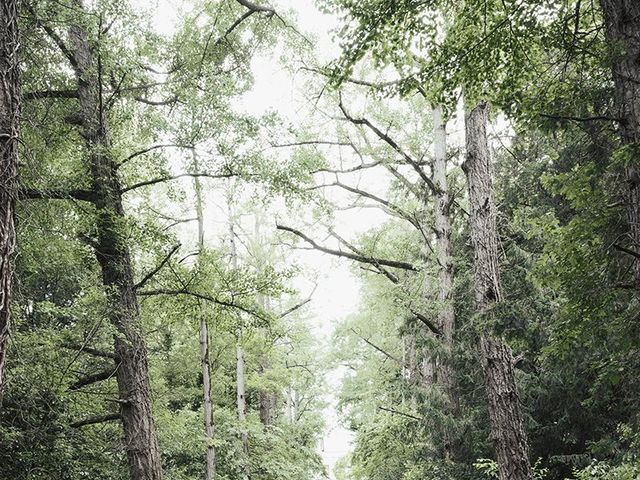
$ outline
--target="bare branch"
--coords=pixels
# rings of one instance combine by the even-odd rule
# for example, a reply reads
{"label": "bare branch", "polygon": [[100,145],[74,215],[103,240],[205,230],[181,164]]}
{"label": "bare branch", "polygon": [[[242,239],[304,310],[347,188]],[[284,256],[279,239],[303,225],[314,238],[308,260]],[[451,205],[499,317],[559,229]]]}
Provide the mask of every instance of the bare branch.
{"label": "bare branch", "polygon": [[144,286],[154,275],[158,273],[171,258],[178,250],[182,244],[178,243],[178,244],[174,246],[161,262],[151,271],[144,276],[139,282],[134,285],[134,289],[136,290]]}
{"label": "bare branch", "polygon": [[[248,18],[256,12],[255,10],[250,10],[246,12],[245,12],[241,17],[236,20],[229,26],[225,32],[224,37],[226,37],[229,35]],[[220,42],[215,42],[218,43]]]}
{"label": "bare branch", "polygon": [[76,72],[78,68],[78,65],[75,56],[55,30],[40,20],[37,15],[34,8],[30,5],[26,3],[26,7],[30,12],[32,14],[37,26],[43,29],[58,47],[63,54],[67,59]]}
{"label": "bare branch", "polygon": [[383,132],[366,118],[357,118],[353,117],[348,113],[341,100],[340,99],[339,107],[346,119],[355,125],[363,125],[365,126],[375,133],[378,138],[383,141],[399,154],[401,155],[407,164],[411,165],[432,192],[439,194],[440,190],[422,168],[419,161],[414,159],[399,146],[390,136]]}
{"label": "bare branch", "polygon": [[109,414],[89,417],[85,419],[74,422],[69,425],[73,428],[79,428],[84,426],[89,425],[106,422],[119,420],[121,417],[119,413],[113,413]]}
{"label": "bare branch", "polygon": [[278,318],[282,318],[292,313],[305,305],[311,301],[311,298],[308,298],[303,301],[286,310],[279,314]]}
{"label": "bare branch", "polygon": [[405,366],[402,360],[392,355],[386,351],[358,333],[354,328],[350,328],[351,331],[362,340],[377,351],[381,353],[386,357],[392,360],[400,365]]}
{"label": "bare branch", "polygon": [[308,141],[301,141],[282,144],[272,144],[271,147],[274,148],[285,148],[299,146],[324,145],[341,146],[351,146],[350,142],[331,141],[313,140]]}
{"label": "bare branch", "polygon": [[224,178],[229,178],[237,175],[234,173],[230,172],[228,173],[219,174],[199,173],[186,173],[173,176],[166,176],[148,180],[131,185],[122,189],[120,193],[125,193],[135,189],[140,188],[145,186],[149,186],[181,178],[188,177]]}
{"label": "bare branch", "polygon": [[120,167],[126,163],[136,158],[137,157],[158,149],[169,148],[173,147],[174,148],[180,148],[191,149],[194,147],[190,145],[170,144],[160,144],[156,145],[153,145],[133,153],[119,163],[117,167]]}
{"label": "bare branch", "polygon": [[[389,279],[392,283],[396,284],[400,283],[398,277],[389,271],[378,263],[374,263],[375,270],[372,272],[382,274]],[[353,252],[358,255],[364,256],[360,250],[340,236],[331,229],[330,230],[330,234]]]}
{"label": "bare branch", "polygon": [[276,14],[275,10],[271,7],[260,5],[248,0],[236,0],[239,4],[243,6],[249,10],[253,12],[265,13],[268,16],[272,16]]}
{"label": "bare branch", "polygon": [[437,336],[441,336],[442,332],[439,328],[424,315],[410,308],[410,312],[429,329],[433,333]]}
{"label": "bare branch", "polygon": [[108,369],[82,378],[77,381],[69,386],[69,390],[74,391],[79,389],[85,386],[112,378],[116,372],[117,368],[112,367]]}
{"label": "bare branch", "polygon": [[331,249],[320,245],[306,235],[299,231],[289,227],[280,225],[276,225],[277,229],[289,232],[299,237],[311,245],[315,249],[334,256],[343,257],[363,263],[375,265],[381,265],[401,269],[413,271],[419,271],[414,265],[406,262],[381,259],[373,257],[355,254],[338,250]]}
{"label": "bare branch", "polygon": [[175,95],[169,99],[163,100],[153,100],[138,96],[134,97],[134,100],[148,105],[155,106],[163,106],[175,104],[179,101],[179,96]]}
{"label": "bare branch", "polygon": [[625,247],[618,244],[614,244],[613,247],[617,250],[630,255],[636,258],[640,258],[640,253]]}
{"label": "bare branch", "polygon": [[540,113],[540,117],[556,120],[560,120],[580,122],[605,121],[623,122],[623,118],[612,117],[604,115],[599,115],[588,117],[566,116],[554,114],[550,114]]}

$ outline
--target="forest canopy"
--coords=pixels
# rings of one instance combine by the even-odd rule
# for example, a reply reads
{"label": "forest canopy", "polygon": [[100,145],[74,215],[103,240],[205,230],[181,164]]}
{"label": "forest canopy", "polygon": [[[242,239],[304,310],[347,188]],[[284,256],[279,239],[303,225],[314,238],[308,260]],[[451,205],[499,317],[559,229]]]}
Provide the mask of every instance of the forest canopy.
{"label": "forest canopy", "polygon": [[640,2],[629,0],[427,0],[4,0],[0,8],[0,479],[225,480],[634,480],[640,478]]}

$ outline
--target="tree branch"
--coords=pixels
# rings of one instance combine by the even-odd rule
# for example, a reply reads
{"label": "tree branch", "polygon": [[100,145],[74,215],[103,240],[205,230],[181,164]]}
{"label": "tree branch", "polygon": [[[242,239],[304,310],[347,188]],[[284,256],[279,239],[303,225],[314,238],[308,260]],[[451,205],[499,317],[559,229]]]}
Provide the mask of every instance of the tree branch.
{"label": "tree branch", "polygon": [[79,389],[85,386],[112,378],[117,370],[117,366],[116,368],[112,368],[99,372],[95,374],[84,377],[69,386],[69,390],[74,391]]}
{"label": "tree branch", "polygon": [[126,163],[136,158],[137,157],[158,149],[174,147],[172,148],[182,148],[191,149],[194,147],[189,145],[171,144],[159,144],[157,145],[153,145],[133,153],[119,163],[117,167],[120,167]]}
{"label": "tree branch", "polygon": [[95,197],[94,192],[90,190],[74,189],[76,190],[40,190],[24,188],[19,191],[19,198],[25,200],[39,199],[52,200],[66,200],[73,199],[83,201],[93,202]]}
{"label": "tree branch", "polygon": [[437,336],[441,336],[442,332],[439,328],[424,315],[410,308],[410,312],[429,329],[433,333]]}
{"label": "tree branch", "polygon": [[311,301],[311,298],[308,298],[303,301],[286,310],[279,314],[278,318],[282,318],[292,313],[297,310]]}
{"label": "tree branch", "polygon": [[277,229],[292,233],[307,242],[315,249],[334,256],[343,257],[363,263],[374,265],[381,265],[401,269],[413,271],[418,271],[418,269],[413,265],[407,262],[388,260],[345,252],[328,248],[320,245],[306,235],[299,231],[289,227],[280,225],[276,225]]}
{"label": "tree branch", "polygon": [[121,417],[119,413],[113,413],[104,415],[88,417],[88,418],[71,423],[70,426],[73,428],[79,428],[84,426],[89,425],[111,421],[115,421],[120,419]]}
{"label": "tree branch", "polygon": [[69,90],[47,90],[32,92],[27,92],[22,94],[22,100],[33,100],[47,98],[67,99],[74,98],[78,98],[78,90],[67,89]]}
{"label": "tree branch", "polygon": [[171,258],[178,250],[182,244],[178,243],[178,244],[174,246],[161,262],[151,271],[144,276],[139,282],[134,285],[134,289],[136,290],[144,286],[154,275],[158,273]]}
{"label": "tree branch", "polygon": [[618,244],[613,244],[614,248],[619,251],[626,253],[638,259],[640,259],[640,253],[625,247]]}
{"label": "tree branch", "polygon": [[207,295],[202,294],[184,289],[179,289],[175,290],[169,289],[157,289],[155,290],[150,290],[137,292],[138,295],[144,296],[167,295],[187,295],[214,303],[224,307],[236,309],[246,313],[264,321],[270,320],[257,312],[241,305],[239,305],[230,301],[223,300]]}
{"label": "tree branch", "polygon": [[148,180],[131,185],[122,189],[120,193],[125,193],[135,189],[140,188],[145,186],[149,186],[181,178],[188,177],[224,178],[228,178],[236,176],[236,173],[229,172],[230,173],[219,174],[197,173],[186,173],[173,176],[166,176]]}
{"label": "tree branch", "polygon": [[259,5],[248,0],[236,0],[239,4],[243,6],[249,10],[253,12],[264,13],[268,16],[272,16],[276,14],[275,10],[270,7]]}
{"label": "tree branch", "polygon": [[163,106],[170,105],[174,104],[179,101],[179,96],[175,95],[169,99],[163,100],[153,100],[138,96],[134,97],[134,100],[148,105],[155,106]]}
{"label": "tree branch", "polygon": [[433,193],[438,193],[441,191],[424,171],[421,167],[419,162],[415,160],[408,154],[389,136],[374,125],[366,118],[354,118],[348,113],[340,98],[339,107],[346,119],[355,125],[364,125],[377,135],[379,139],[383,141],[399,154],[400,154],[407,163],[412,166],[412,167]]}
{"label": "tree branch", "polygon": [[408,413],[402,412],[388,408],[380,406],[378,406],[378,409],[391,413],[400,415],[409,418],[419,421],[425,421],[425,419]]}
{"label": "tree branch", "polygon": [[119,356],[113,352],[109,352],[96,349],[75,344],[69,343],[64,343],[60,345],[67,349],[74,350],[80,353],[85,353],[96,356],[100,357],[109,358],[118,361],[120,360]]}

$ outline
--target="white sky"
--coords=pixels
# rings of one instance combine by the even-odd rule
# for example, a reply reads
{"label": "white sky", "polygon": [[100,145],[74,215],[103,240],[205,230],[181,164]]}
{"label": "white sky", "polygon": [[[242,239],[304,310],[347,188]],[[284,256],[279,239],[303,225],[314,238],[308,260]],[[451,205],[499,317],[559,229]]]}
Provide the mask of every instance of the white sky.
{"label": "white sky", "polygon": [[[328,343],[333,326],[339,321],[357,310],[360,298],[360,281],[350,273],[349,263],[317,252],[305,250],[295,254],[298,262],[310,269],[319,272],[318,283],[311,306],[314,322],[325,337],[325,348],[329,347]],[[244,98],[244,106],[250,113],[259,114],[273,109],[293,122],[305,120],[300,117],[307,101],[302,92],[304,76],[293,76],[274,60],[273,56],[257,57],[253,63],[255,82],[254,88]],[[320,60],[326,61],[337,56],[340,50],[331,40],[331,30],[337,23],[335,19],[318,11],[312,0],[280,0],[271,4],[279,11],[296,10],[298,17],[297,25],[300,31],[314,35],[315,52]],[[335,410],[336,400],[335,392],[340,386],[341,375],[338,371],[329,373],[327,380],[331,392],[328,399],[329,405],[325,413],[327,430],[321,446],[324,461],[331,471],[336,462],[349,451],[352,434],[339,424]],[[336,229],[349,238],[378,224],[383,220],[383,216],[378,210],[364,209],[360,211],[345,212],[336,217]]]}
{"label": "white sky", "polygon": [[[291,252],[295,261],[309,272],[315,272],[317,284],[309,310],[313,325],[324,339],[325,352],[329,347],[329,339],[335,324],[358,309],[360,298],[360,282],[350,271],[350,266],[347,262],[313,251],[303,250]],[[255,83],[251,91],[244,95],[236,107],[256,116],[274,110],[293,123],[300,123],[305,117],[305,107],[308,102],[304,95],[305,75],[293,75],[277,60],[284,53],[276,50],[254,58],[252,62]],[[273,0],[268,3],[279,12],[294,11],[297,16],[295,24],[299,31],[314,37],[315,57],[321,61],[326,61],[339,55],[339,48],[332,41],[331,30],[338,24],[336,19],[319,11],[312,0]],[[321,446],[324,463],[331,469],[336,461],[349,451],[352,434],[338,424],[335,409],[336,398],[334,393],[339,387],[342,373],[335,371],[328,374],[327,382],[331,391],[328,399],[329,405],[325,413],[328,428]],[[379,210],[366,208],[338,213],[334,227],[347,238],[351,238],[380,224],[386,218]],[[154,22],[159,32],[169,34],[175,30],[179,17],[176,13],[184,10],[184,3],[178,0],[146,0],[156,8]],[[215,224],[222,206],[212,197],[208,196],[205,211],[205,223],[210,226]],[[301,278],[295,286],[303,296],[313,288],[312,283]],[[222,224],[213,229],[223,228]]]}

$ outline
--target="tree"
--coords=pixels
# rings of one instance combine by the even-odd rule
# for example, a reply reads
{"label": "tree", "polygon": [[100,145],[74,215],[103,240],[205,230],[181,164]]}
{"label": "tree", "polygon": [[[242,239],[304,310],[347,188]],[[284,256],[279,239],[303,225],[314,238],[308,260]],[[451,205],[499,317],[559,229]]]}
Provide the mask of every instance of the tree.
{"label": "tree", "polygon": [[19,41],[18,22],[18,1],[4,2],[0,10],[0,141],[0,409],[5,378],[6,360],[10,331],[13,272],[12,259],[16,243],[15,222],[15,205],[17,194],[19,119],[19,102],[20,88],[18,50]]}
{"label": "tree", "polygon": [[487,142],[486,128],[488,117],[488,104],[481,102],[467,113],[465,120],[467,153],[463,166],[468,180],[471,223],[471,235],[474,252],[474,277],[476,308],[482,326],[479,342],[489,404],[493,437],[501,480],[516,479],[528,480],[533,478],[529,460],[528,443],[520,406],[514,371],[514,360],[510,347],[492,332],[492,311],[503,299],[498,258],[498,236],[496,226],[496,209],[493,197],[493,170]]}
{"label": "tree", "polygon": [[635,275],[635,284],[640,287],[640,256],[637,249],[640,244],[640,201],[639,190],[640,180],[637,163],[637,145],[640,140],[640,117],[638,113],[640,102],[640,91],[638,91],[638,83],[640,79],[640,42],[637,37],[640,30],[640,6],[636,2],[604,0],[600,2],[604,18],[604,25],[612,59],[612,75],[615,86],[615,104],[618,112],[619,132],[622,149],[618,154],[624,167],[624,177],[627,187],[625,202],[629,226],[630,248],[618,247],[632,257]]}

